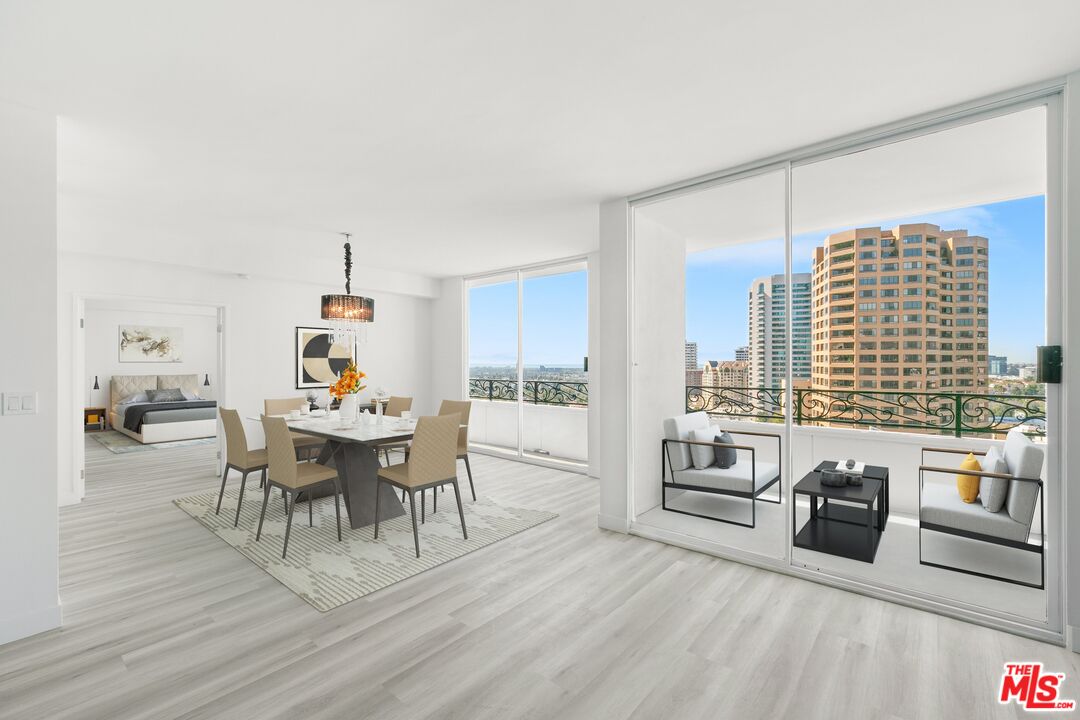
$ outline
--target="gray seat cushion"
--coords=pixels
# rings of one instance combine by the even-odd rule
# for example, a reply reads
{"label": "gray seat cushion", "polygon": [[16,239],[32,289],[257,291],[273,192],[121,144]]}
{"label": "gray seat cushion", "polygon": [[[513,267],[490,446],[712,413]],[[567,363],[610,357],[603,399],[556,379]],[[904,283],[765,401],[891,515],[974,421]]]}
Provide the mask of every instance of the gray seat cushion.
{"label": "gray seat cushion", "polygon": [[[665,419],[663,423],[664,437],[669,440],[690,440],[690,434],[691,430],[707,428],[710,424],[708,414],[704,412],[698,412]],[[691,446],[681,443],[669,443],[667,447],[672,471],[683,470],[692,466],[692,459],[690,451]]]}
{"label": "gray seat cushion", "polygon": [[[1009,479],[1001,478],[990,478],[982,477],[980,481],[979,497],[985,509],[991,512],[999,512],[1004,507],[1010,483]],[[990,448],[980,463],[983,471],[1004,474],[1008,474],[1008,467],[997,446]]]}
{"label": "gray seat cushion", "polygon": [[[1004,447],[1004,459],[1013,477],[1032,478],[1041,478],[1044,455],[1043,449],[1034,443],[1018,428],[1013,428],[1007,435]],[[1010,484],[1006,502],[1006,509],[1011,517],[1016,521],[1030,526],[1033,516],[1039,488],[1036,483],[1013,480]]]}
{"label": "gray seat cushion", "polygon": [[751,474],[751,463],[747,457],[745,460],[725,469],[714,466],[700,470],[691,468],[673,473],[673,478],[676,483],[720,490],[747,492],[755,491],[764,487],[779,475],[779,467],[774,463],[759,461],[755,463],[755,472],[753,480]]}
{"label": "gray seat cushion", "polygon": [[1028,526],[1013,520],[1007,511],[989,512],[979,503],[966,503],[961,500],[954,486],[932,483],[926,483],[923,488],[920,516],[922,522],[1014,541],[1026,541],[1028,536]]}

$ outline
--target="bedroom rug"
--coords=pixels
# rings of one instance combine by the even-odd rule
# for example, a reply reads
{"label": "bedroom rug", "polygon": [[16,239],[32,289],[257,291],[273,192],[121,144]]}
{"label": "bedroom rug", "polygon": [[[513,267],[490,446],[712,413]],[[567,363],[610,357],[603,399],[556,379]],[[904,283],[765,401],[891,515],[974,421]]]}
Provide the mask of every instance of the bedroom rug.
{"label": "bedroom rug", "polygon": [[351,530],[342,502],[342,542],[337,542],[333,497],[315,500],[314,527],[309,527],[307,504],[301,501],[294,514],[287,559],[281,558],[285,527],[284,503],[278,490],[273,491],[259,542],[254,541],[263,497],[256,476],[248,481],[238,527],[233,527],[238,490],[235,481],[226,491],[220,515],[214,515],[217,491],[179,498],[173,503],[319,611],[324,612],[558,517],[556,513],[504,506],[483,497],[471,502],[467,490],[463,504],[469,540],[463,540],[452,489],[440,495],[438,513],[431,513],[430,497],[426,523],[419,525],[421,557],[416,559],[409,513],[380,523],[380,539],[373,540],[373,526]]}
{"label": "bedroom rug", "polygon": [[148,450],[166,450],[172,448],[183,448],[192,445],[213,445],[218,442],[216,437],[199,437],[189,440],[174,440],[170,443],[152,443],[148,445],[144,445],[134,438],[112,430],[107,430],[103,432],[89,434],[110,452],[121,454],[128,452],[144,452]]}
{"label": "bedroom rug", "polygon": [[201,438],[149,444],[143,444],[128,436],[116,431],[110,431],[95,432],[88,435],[111,452],[115,454],[122,454],[190,446],[216,444],[217,437]]}

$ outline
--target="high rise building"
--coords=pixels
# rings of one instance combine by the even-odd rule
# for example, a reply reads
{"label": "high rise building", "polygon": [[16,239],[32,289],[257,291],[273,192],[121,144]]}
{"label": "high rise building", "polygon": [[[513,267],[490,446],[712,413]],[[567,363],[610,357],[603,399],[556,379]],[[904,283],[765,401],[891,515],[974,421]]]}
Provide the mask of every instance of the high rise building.
{"label": "high rise building", "polygon": [[686,341],[685,344],[685,370],[694,370],[698,369],[698,346],[696,342]]}
{"label": "high rise building", "polygon": [[811,323],[812,277],[811,273],[793,273],[792,278],[792,325],[791,348],[787,342],[787,288],[783,274],[757,278],[751,284],[748,295],[749,321],[749,344],[746,355],[749,366],[749,385],[756,387],[779,388],[784,385],[789,357],[794,380],[808,380],[811,376]]}
{"label": "high rise building", "polygon": [[1004,376],[1008,374],[1008,367],[1009,365],[1007,356],[988,355],[988,373],[992,376]]}
{"label": "high rise building", "polygon": [[722,361],[711,360],[705,362],[701,374],[701,385],[707,387],[745,388],[749,386],[749,363],[745,361],[734,361],[730,360]]}
{"label": "high rise building", "polygon": [[985,392],[987,388],[988,278],[988,239],[969,235],[966,230],[946,230],[921,222],[884,230],[878,227],[852,229],[830,235],[813,254],[813,387],[882,390]]}
{"label": "high rise building", "polygon": [[749,346],[741,346],[736,348],[735,349],[735,360],[749,363],[750,359],[750,350]]}

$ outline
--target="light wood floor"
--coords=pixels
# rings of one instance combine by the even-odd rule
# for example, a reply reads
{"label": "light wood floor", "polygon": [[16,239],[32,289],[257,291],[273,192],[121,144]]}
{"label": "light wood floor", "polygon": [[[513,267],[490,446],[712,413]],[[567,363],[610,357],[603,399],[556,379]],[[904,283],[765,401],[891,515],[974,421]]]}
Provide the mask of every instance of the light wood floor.
{"label": "light wood floor", "polygon": [[61,510],[61,587],[65,628],[0,647],[0,717],[9,718],[685,718],[961,718],[1022,717],[1022,711],[995,703],[1001,667],[1008,660],[1041,660],[1069,675],[1065,697],[1080,699],[1077,657],[1063,649],[649,541],[596,529],[597,486],[582,476],[479,456],[473,458],[478,492],[503,502],[558,511],[558,519],[325,614],[317,612],[171,504],[170,498],[216,487],[212,448],[199,447],[116,456],[91,441],[87,443],[88,495],[82,505]]}

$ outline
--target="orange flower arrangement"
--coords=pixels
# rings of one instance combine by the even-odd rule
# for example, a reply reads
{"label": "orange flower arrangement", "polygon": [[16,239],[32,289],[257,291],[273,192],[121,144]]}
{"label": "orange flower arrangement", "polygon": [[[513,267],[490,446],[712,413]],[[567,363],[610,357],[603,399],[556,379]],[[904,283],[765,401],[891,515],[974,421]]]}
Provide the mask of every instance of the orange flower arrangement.
{"label": "orange flower arrangement", "polygon": [[361,384],[362,379],[366,377],[366,373],[358,370],[354,361],[350,359],[349,363],[345,370],[341,373],[337,382],[330,386],[329,393],[339,400],[343,399],[347,394],[354,394],[366,388],[366,385]]}

